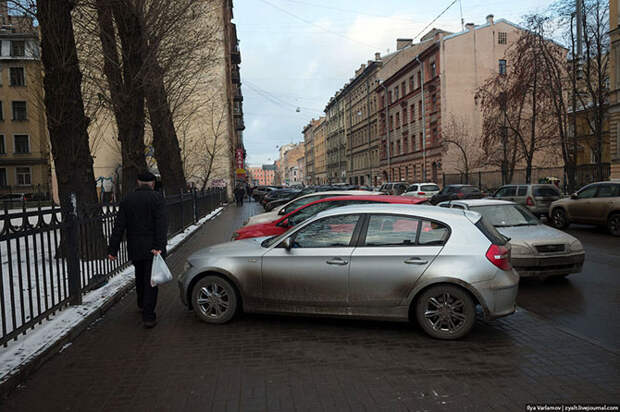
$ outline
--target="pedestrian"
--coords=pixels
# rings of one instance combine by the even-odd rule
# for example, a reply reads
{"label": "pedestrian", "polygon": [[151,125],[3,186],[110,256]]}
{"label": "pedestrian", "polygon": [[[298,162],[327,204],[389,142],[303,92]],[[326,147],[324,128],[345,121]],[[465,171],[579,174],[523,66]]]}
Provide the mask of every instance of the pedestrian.
{"label": "pedestrian", "polygon": [[245,195],[245,190],[241,184],[237,184],[237,185],[234,191],[234,195],[236,200],[236,205],[239,207],[243,205],[243,199]]}
{"label": "pedestrian", "polygon": [[143,324],[145,328],[153,328],[156,324],[156,316],[155,309],[157,301],[158,287],[151,287],[151,269],[154,255],[161,255],[166,258],[167,228],[167,217],[165,200],[160,192],[154,190],[156,178],[150,171],[138,174],[137,186],[136,190],[125,197],[121,203],[110,238],[108,250],[108,258],[112,261],[116,260],[123,235],[126,231],[128,256],[135,268],[135,274],[137,301],[138,308],[142,313]]}

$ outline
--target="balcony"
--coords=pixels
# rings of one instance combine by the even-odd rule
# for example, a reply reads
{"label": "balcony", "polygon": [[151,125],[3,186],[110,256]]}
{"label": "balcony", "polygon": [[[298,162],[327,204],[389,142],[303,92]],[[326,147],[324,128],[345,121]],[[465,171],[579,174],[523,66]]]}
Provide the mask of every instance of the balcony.
{"label": "balcony", "polygon": [[239,71],[237,67],[234,67],[231,75],[232,83],[237,85],[241,84],[240,79],[240,75]]}
{"label": "balcony", "polygon": [[235,120],[235,130],[238,131],[242,131],[246,128],[245,127],[242,115],[241,117],[236,117]]}
{"label": "balcony", "polygon": [[237,89],[233,98],[234,101],[237,102],[241,102],[243,101],[243,97],[241,93],[240,89]]}
{"label": "balcony", "polygon": [[241,62],[241,58],[239,49],[238,44],[234,44],[231,50],[231,59],[233,64],[240,64]]}

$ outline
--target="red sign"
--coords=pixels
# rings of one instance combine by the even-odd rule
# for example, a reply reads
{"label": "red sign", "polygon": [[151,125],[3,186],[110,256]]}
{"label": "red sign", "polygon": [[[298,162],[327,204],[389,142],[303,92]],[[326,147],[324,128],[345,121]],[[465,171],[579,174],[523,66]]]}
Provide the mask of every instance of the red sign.
{"label": "red sign", "polygon": [[236,167],[238,169],[243,169],[244,163],[244,149],[240,148],[237,148],[235,153]]}

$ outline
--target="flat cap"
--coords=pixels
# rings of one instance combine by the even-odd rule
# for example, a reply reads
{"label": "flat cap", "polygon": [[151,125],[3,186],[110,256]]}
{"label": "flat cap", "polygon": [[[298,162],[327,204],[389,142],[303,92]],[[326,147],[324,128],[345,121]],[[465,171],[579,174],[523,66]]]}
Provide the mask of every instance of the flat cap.
{"label": "flat cap", "polygon": [[137,177],[138,180],[144,182],[152,182],[156,181],[156,177],[153,173],[146,171],[145,172],[139,173]]}

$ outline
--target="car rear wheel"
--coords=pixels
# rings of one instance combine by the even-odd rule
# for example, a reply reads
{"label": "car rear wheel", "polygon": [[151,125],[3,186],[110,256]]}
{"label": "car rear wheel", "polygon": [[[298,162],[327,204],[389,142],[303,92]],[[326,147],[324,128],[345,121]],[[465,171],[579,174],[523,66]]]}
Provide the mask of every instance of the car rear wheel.
{"label": "car rear wheel", "polygon": [[238,299],[234,288],[230,282],[218,276],[206,276],[197,282],[192,292],[192,306],[200,319],[208,323],[219,324],[225,323],[231,320],[237,311],[238,305]]}
{"label": "car rear wheel", "polygon": [[568,225],[568,220],[566,216],[566,212],[562,209],[561,208],[557,208],[552,211],[551,216],[551,222],[553,226],[559,229],[563,229],[567,227]]}
{"label": "car rear wheel", "polygon": [[473,300],[467,292],[457,286],[449,285],[439,285],[431,287],[427,290],[417,299],[416,308],[416,315],[418,323],[428,335],[438,339],[457,339],[466,335],[473,327],[475,320],[475,305]]}
{"label": "car rear wheel", "polygon": [[609,218],[607,224],[607,226],[609,233],[615,236],[620,236],[620,213],[613,213]]}

